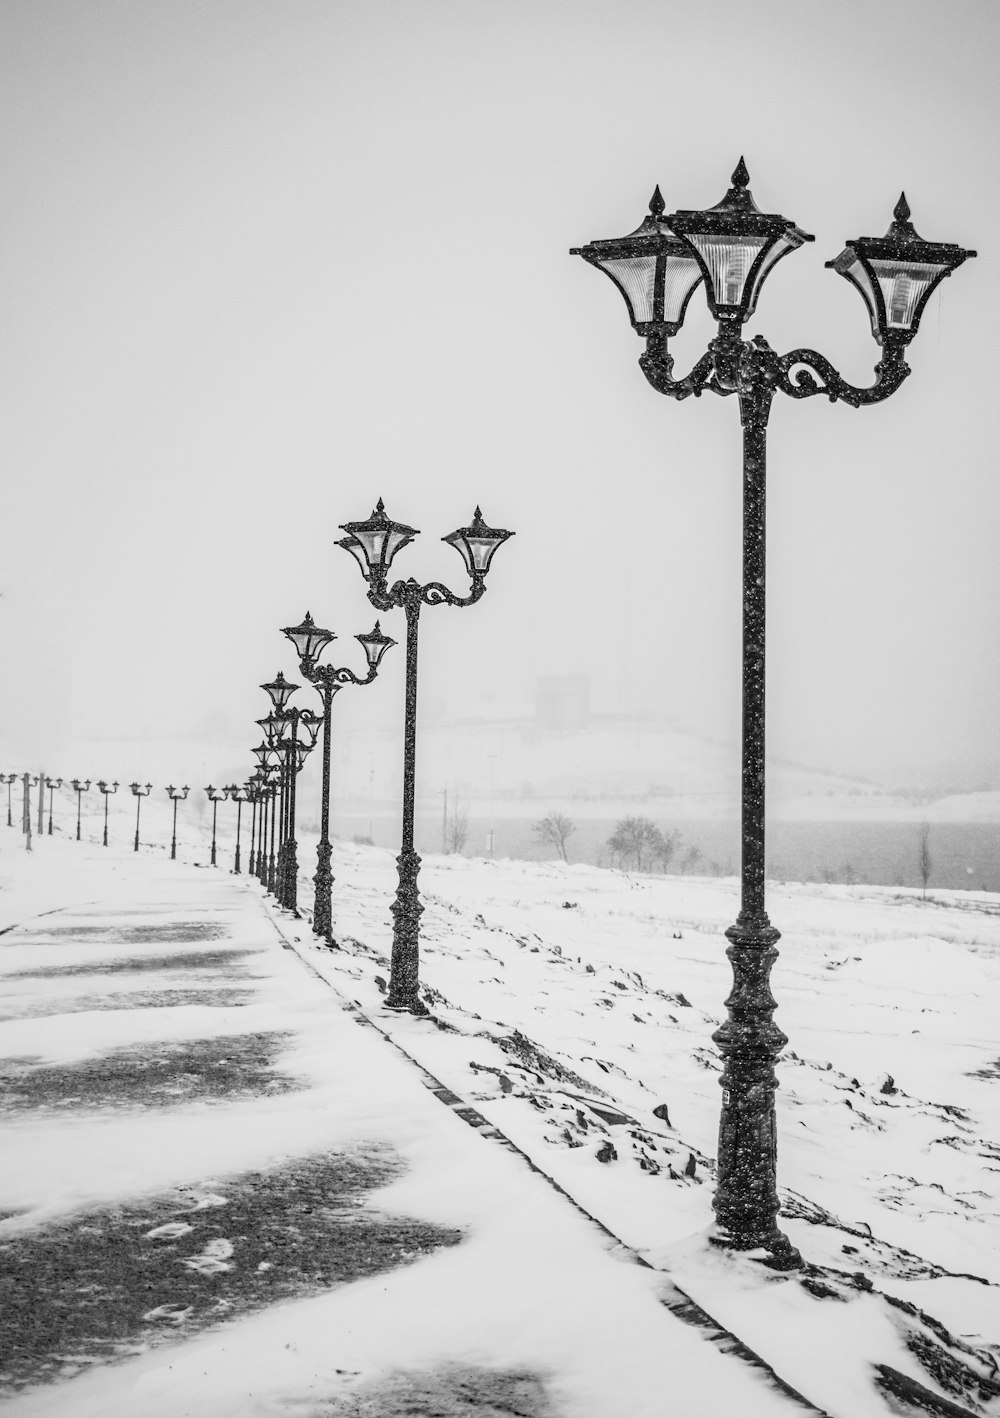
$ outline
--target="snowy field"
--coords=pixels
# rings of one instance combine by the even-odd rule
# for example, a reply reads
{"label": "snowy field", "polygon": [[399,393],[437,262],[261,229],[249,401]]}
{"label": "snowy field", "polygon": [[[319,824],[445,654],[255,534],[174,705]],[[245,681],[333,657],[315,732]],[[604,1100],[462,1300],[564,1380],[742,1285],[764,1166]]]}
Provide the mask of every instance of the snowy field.
{"label": "snowy field", "polygon": [[[779,1180],[785,1229],[808,1263],[805,1275],[780,1275],[709,1245],[719,1066],[710,1035],[722,1020],[731,978],[722,936],[739,906],[734,880],[642,876],[587,867],[426,856],[422,867],[421,980],[432,1017],[393,1016],[382,1009],[396,872],[390,851],[340,843],[334,852],[334,951],[316,944],[303,923],[268,907],[289,945],[336,990],[325,995],[367,1016],[412,1059],[477,1111],[666,1283],[675,1283],[821,1411],[842,1418],[891,1413],[1000,1414],[1000,1040],[995,1018],[1000,962],[1000,899],[863,887],[775,886],[769,893],[770,918],[783,934],[771,983],[788,1046],[778,1068]],[[562,1417],[791,1412],[793,1401],[756,1385],[752,1400],[703,1375],[670,1389],[670,1353],[654,1354],[665,1384],[656,1400],[645,1392],[637,1349],[656,1342],[640,1303],[622,1292],[620,1313],[648,1339],[624,1350],[616,1396],[588,1368],[594,1328],[568,1313],[581,1338],[576,1358],[553,1314],[524,1349],[537,1367],[546,1349],[559,1377],[550,1409],[516,1397],[486,1413],[550,1413]],[[220,879],[163,861],[163,853],[39,842],[29,858],[11,831],[3,839],[0,928],[88,901],[88,880],[71,853],[96,857],[125,892],[183,876],[192,899]],[[0,1206],[20,1213],[0,1226],[22,1231],[119,1186],[124,1195],[164,1183],[170,1172],[147,1117],[133,1135],[144,1150],[113,1184],[96,1166],[70,1177],[64,1165],[30,1166],[59,1152],[44,1124],[16,1124]],[[454,1222],[457,1194],[480,1232],[487,1271],[506,1241],[487,1219],[491,1197],[518,1188],[508,1151],[455,1186],[445,1142],[401,1144],[419,1163],[410,1182],[396,1185],[396,1205],[432,1223]],[[38,987],[10,982],[1,1053],[73,1060],[131,1039],[138,1010],[28,1018]],[[413,1264],[381,1313],[390,1339],[412,1327],[402,1347],[409,1363],[441,1358],[441,1345],[415,1317],[457,1304],[439,1288],[470,1284],[460,1248]],[[17,1414],[125,1413],[122,1382],[95,1374],[12,1401]],[[338,1007],[338,1059],[299,1048],[343,1109],[349,1077],[371,1069],[370,1036]],[[421,1407],[321,1408],[277,1402],[243,1412],[443,1414],[472,1411],[431,1398]],[[306,1146],[295,1104],[271,1099],[280,1152]],[[229,933],[266,945],[256,886],[242,883],[246,908]],[[218,1331],[265,1344],[288,1304]],[[539,1249],[578,1244],[543,1207],[530,1242]],[[306,1028],[315,1007],[291,987],[276,1018],[283,1028]],[[382,1073],[363,1075],[380,1097],[374,1132],[399,1132]],[[170,1010],[170,1038],[196,1037],[205,1022],[194,1005]],[[208,1407],[148,1405],[149,1369],[143,1399],[147,1412],[229,1413],[220,1392]],[[476,1361],[480,1343],[458,1325],[449,1363]],[[379,1324],[377,1282],[365,1281],[358,1325]],[[532,1315],[530,1262],[516,1304]],[[238,1033],[236,1011],[216,1010],[212,1023]],[[581,1288],[595,1283],[585,1244],[580,1246]],[[127,1117],[115,1123],[119,1155],[129,1152]],[[163,1117],[163,1137],[181,1137],[183,1119]],[[88,1405],[58,1399],[83,1382]],[[164,1019],[146,1018],[146,1038],[168,1028]],[[209,1335],[192,1363],[219,1352]],[[312,889],[303,873],[299,903],[309,906]],[[183,848],[207,861],[190,831]],[[566,1284],[551,1292],[552,1305],[566,1304]],[[606,1327],[606,1344],[625,1344]]]}

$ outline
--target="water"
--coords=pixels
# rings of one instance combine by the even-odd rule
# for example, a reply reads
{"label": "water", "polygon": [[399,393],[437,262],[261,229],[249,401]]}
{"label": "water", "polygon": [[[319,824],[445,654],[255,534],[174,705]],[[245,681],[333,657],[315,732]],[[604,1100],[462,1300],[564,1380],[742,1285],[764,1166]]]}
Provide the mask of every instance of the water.
{"label": "water", "polygon": [[[919,868],[920,823],[912,821],[814,821],[769,823],[767,831],[767,875],[774,880],[921,887]],[[1000,892],[1000,823],[931,823],[929,842],[931,864],[929,887]],[[632,813],[649,816],[662,831],[679,831],[681,840],[668,871],[692,871],[700,875],[737,875],[740,861],[739,823],[734,820],[675,819],[637,804]],[[492,856],[536,861],[557,858],[555,849],[539,842],[531,830],[545,810],[521,817],[497,817],[492,824]],[[612,864],[606,844],[617,820],[580,817],[567,844],[568,861],[607,866]],[[399,813],[372,815],[337,814],[331,828],[340,837],[370,837],[378,846],[399,849]],[[434,853],[442,851],[441,814],[418,814],[414,828],[417,851]],[[469,816],[465,856],[489,856],[491,822],[486,818]],[[693,847],[700,855],[685,866],[685,856]]]}

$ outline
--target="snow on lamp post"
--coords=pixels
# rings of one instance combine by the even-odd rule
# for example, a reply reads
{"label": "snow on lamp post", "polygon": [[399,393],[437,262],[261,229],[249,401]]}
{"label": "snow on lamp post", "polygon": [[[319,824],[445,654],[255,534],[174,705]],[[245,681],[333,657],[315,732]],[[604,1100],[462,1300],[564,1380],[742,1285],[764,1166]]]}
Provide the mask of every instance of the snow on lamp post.
{"label": "snow on lamp post", "polygon": [[89,791],[91,784],[90,780],[82,781],[75,778],[72,782],[72,787],[77,795],[77,808],[76,839],[78,842],[81,838],[81,796],[83,792]]}
{"label": "snow on lamp post", "polygon": [[53,805],[54,789],[61,787],[63,781],[61,778],[53,779],[46,777],[43,785],[49,789],[49,805],[48,824],[47,831],[48,835],[53,835]]}
{"label": "snow on lamp post", "polygon": [[177,790],[173,785],[169,785],[166,790],[173,804],[173,817],[171,851],[171,860],[176,860],[177,837],[176,833],[177,819],[177,804],[188,797],[189,789],[187,785]]}
{"label": "snow on lamp post", "polygon": [[214,785],[209,785],[205,790],[208,800],[213,804],[212,833],[210,863],[213,867],[217,865],[217,840],[216,836],[218,803],[225,800],[228,795],[228,788],[215,789]]}
{"label": "snow on lamp post", "polygon": [[[705,392],[738,398],[743,436],[743,578],[741,862],[741,907],[736,923],[726,931],[734,981],[727,1003],[728,1018],[713,1035],[723,1057],[717,1189],[714,1200],[718,1242],[739,1249],[765,1248],[773,1266],[792,1268],[802,1259],[777,1225],[775,1063],[787,1040],[772,1018],[775,1005],[768,983],[780,933],[771,925],[765,907],[764,871],[765,735],[765,482],[767,418],[776,392],[798,399],[820,394],[856,407],[877,403],[893,394],[910,372],[904,356],[933,290],[975,251],[922,240],[912,226],[905,196],[901,196],[885,238],[855,238],[828,265],[852,283],[863,296],[881,354],[871,386],[859,388],[845,381],[824,356],[804,347],[779,356],[761,335],[744,341],[741,327],[753,313],[764,280],[778,261],[812,238],[785,217],[760,211],[753,199],[742,157],[725,196],[715,207],[703,211],[680,210],[668,216],[658,186],[642,226],[625,238],[593,242],[572,251],[608,275],[625,299],[633,327],[647,344],[638,364],[655,391],[679,400]],[[667,339],[679,331],[690,296],[701,281],[718,333],[687,375],[675,380]]]}
{"label": "snow on lamp post", "polygon": [[104,811],[103,844],[104,848],[108,846],[108,802],[109,796],[116,792],[119,785],[117,781],[109,785],[101,779],[96,785],[98,789],[104,796]]}
{"label": "snow on lamp post", "polygon": [[241,826],[241,811],[243,803],[250,800],[251,790],[248,784],[239,785],[231,784],[225,790],[230,800],[237,803],[237,830],[233,874],[241,874],[240,836]]}
{"label": "snow on lamp post", "polygon": [[402,843],[397,862],[399,885],[391,910],[394,918],[390,979],[386,1002],[387,1008],[419,1014],[427,1012],[418,995],[419,967],[419,917],[422,912],[417,885],[420,859],[414,848],[417,675],[417,639],[421,606],[444,604],[461,607],[472,605],[482,597],[491,560],[497,548],[514,534],[506,530],[487,527],[477,506],[472,523],[442,538],[461,554],[471,581],[471,594],[460,598],[439,582],[421,584],[412,578],[388,584],[388,569],[396,553],[419,535],[415,529],[388,519],[381,498],[368,521],[340,525],[347,535],[336,543],[355,556],[368,585],[368,600],[382,612],[401,607],[406,617],[406,668],[403,784]]}
{"label": "snow on lamp post", "polygon": [[322,700],[323,752],[322,761],[320,838],[317,849],[317,870],[315,876],[313,931],[332,943],[332,847],[329,836],[330,781],[331,763],[331,709],[333,697],[345,684],[366,685],[375,679],[383,654],[397,642],[381,633],[378,620],[371,632],[355,636],[365,651],[369,667],[367,675],[362,678],[346,667],[338,668],[317,663],[322,652],[336,637],[335,633],[317,627],[308,611],[299,626],[286,627],[282,632],[292,643],[299,657],[300,672],[313,683]]}
{"label": "snow on lamp post", "polygon": [[132,793],[136,799],[136,820],[134,840],[134,852],[138,852],[140,837],[140,811],[142,798],[150,795],[152,784],[141,785],[133,781],[129,786]]}

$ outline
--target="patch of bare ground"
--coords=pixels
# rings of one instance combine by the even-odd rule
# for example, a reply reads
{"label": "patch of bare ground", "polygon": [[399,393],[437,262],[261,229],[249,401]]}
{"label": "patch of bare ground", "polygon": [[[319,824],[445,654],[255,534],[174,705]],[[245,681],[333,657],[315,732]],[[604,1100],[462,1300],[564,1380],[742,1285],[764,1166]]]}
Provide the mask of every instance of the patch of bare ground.
{"label": "patch of bare ground", "polygon": [[364,1196],[402,1174],[402,1163],[389,1147],[375,1145],[289,1160],[272,1169],[204,1180],[157,1195],[82,1213],[50,1227],[0,1237],[0,1307],[4,1314],[5,1341],[0,1393],[74,1376],[98,1364],[120,1360],[287,1299],[311,1296],[351,1281],[394,1269],[461,1240],[461,1232],[408,1218],[381,1214],[364,1208]]}
{"label": "patch of bare ground", "polygon": [[247,957],[261,952],[245,949],[194,951],[164,955],[110,957],[106,959],[74,965],[43,966],[25,970],[7,973],[7,979],[39,979],[124,973],[195,971],[213,971],[235,976],[245,972],[244,962]]}
{"label": "patch of bare ground", "polygon": [[554,1412],[540,1377],[530,1372],[491,1369],[468,1366],[450,1365],[433,1372],[396,1371],[374,1383],[369,1383],[319,1405],[293,1409],[298,1418],[466,1418],[474,1413],[477,1418],[544,1418]]}
{"label": "patch of bare ground", "polygon": [[0,1114],[37,1109],[159,1107],[287,1093],[301,1088],[303,1083],[277,1067],[276,1058],[291,1036],[280,1032],[260,1032],[219,1038],[157,1042],[109,1050],[103,1055],[66,1064],[42,1064],[28,1057],[0,1060]]}
{"label": "patch of bare ground", "polygon": [[121,992],[80,996],[60,1001],[27,999],[22,1006],[0,1014],[0,1022],[16,1019],[49,1017],[73,1013],[101,1011],[126,1011],[136,1009],[180,1007],[190,1005],[217,1007],[239,1007],[248,1004],[253,996],[249,989],[222,988],[192,989],[179,988],[175,990]]}

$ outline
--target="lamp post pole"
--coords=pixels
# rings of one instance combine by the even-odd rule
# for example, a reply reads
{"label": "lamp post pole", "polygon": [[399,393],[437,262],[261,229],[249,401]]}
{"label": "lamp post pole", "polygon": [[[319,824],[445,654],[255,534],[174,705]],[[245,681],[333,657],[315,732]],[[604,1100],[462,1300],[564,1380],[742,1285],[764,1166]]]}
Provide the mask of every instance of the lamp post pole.
{"label": "lamp post pole", "polygon": [[225,790],[231,801],[235,801],[237,805],[237,831],[233,874],[241,874],[240,853],[241,811],[243,803],[249,800],[250,794],[246,785],[232,784]]}
{"label": "lamp post pole", "polygon": [[49,836],[53,834],[53,798],[55,789],[61,787],[63,779],[59,778],[53,781],[51,778],[45,778],[45,785],[49,790],[49,810],[47,831]]}
{"label": "lamp post pole", "polygon": [[84,791],[89,791],[91,784],[89,779],[84,782],[74,779],[72,782],[72,786],[77,795],[77,809],[76,836],[77,841],[81,841],[81,796]]}
{"label": "lamp post pole", "polygon": [[210,864],[213,868],[217,863],[217,840],[216,836],[217,818],[217,807],[219,802],[225,800],[228,794],[228,788],[216,789],[212,784],[204,790],[213,806],[212,834]]}
{"label": "lamp post pole", "polygon": [[119,785],[117,780],[110,785],[103,781],[98,781],[97,786],[104,796],[104,813],[103,846],[108,847],[108,800],[111,795],[116,792]]}
{"label": "lamp post pole", "polygon": [[414,843],[418,629],[421,606],[444,604],[460,607],[472,605],[484,595],[486,575],[494,552],[513,532],[487,527],[477,506],[472,523],[442,538],[461,554],[471,581],[470,595],[459,598],[440,582],[421,584],[412,578],[388,584],[388,568],[395,554],[418,535],[417,530],[387,518],[381,498],[368,521],[344,524],[340,527],[347,535],[337,543],[355,557],[367,582],[369,600],[379,611],[402,607],[406,620],[406,647],[405,714],[401,851],[397,858],[398,888],[391,910],[394,926],[387,1008],[419,1014],[428,1012],[419,998],[419,917],[422,912],[417,885],[420,862]]}
{"label": "lamp post pole", "polygon": [[372,632],[355,636],[365,651],[369,666],[368,674],[362,678],[346,667],[337,668],[317,664],[318,657],[336,637],[334,633],[317,627],[308,611],[300,625],[283,629],[283,633],[293,644],[299,656],[300,672],[311,681],[321,698],[323,736],[320,839],[317,848],[317,870],[314,878],[315,892],[314,899],[313,932],[332,942],[332,846],[329,835],[331,751],[331,708],[334,695],[346,684],[363,685],[371,683],[375,678],[383,655],[396,642],[381,633],[378,621]]}
{"label": "lamp post pole", "polygon": [[177,808],[179,801],[186,799],[190,788],[186,785],[180,789],[176,789],[173,785],[169,785],[166,790],[173,803],[172,837],[171,846],[171,860],[176,860],[177,836]]}
{"label": "lamp post pole", "polygon": [[249,875],[253,875],[255,871],[256,855],[255,857],[256,840],[257,806],[259,791],[259,786],[256,772],[247,780],[247,787],[248,799],[251,805],[251,839],[247,870]]}
{"label": "lamp post pole", "polygon": [[[705,211],[680,210],[668,216],[658,187],[642,225],[626,237],[591,243],[572,252],[607,273],[625,298],[633,328],[647,343],[639,365],[654,390],[679,400],[706,391],[739,399],[743,449],[743,631],[742,657],[741,904],[736,923],[725,932],[734,977],[725,1021],[713,1036],[723,1058],[717,1185],[714,1201],[718,1243],[740,1250],[765,1248],[772,1266],[792,1269],[802,1258],[777,1226],[775,1063],[787,1039],[772,1019],[776,1004],[768,984],[780,933],[771,925],[765,905],[765,528],[766,428],[776,392],[798,399],[817,394],[858,407],[887,399],[910,373],[904,356],[932,290],[974,251],[923,241],[913,229],[903,196],[885,238],[855,238],[829,265],[856,286],[865,301],[875,339],[882,351],[873,385],[859,389],[843,379],[825,357],[806,348],[779,357],[762,336],[744,341],[741,326],[753,314],[762,282],[777,261],[813,238],[779,215],[761,212],[753,200],[742,157],[723,200]],[[678,333],[692,292],[702,281],[718,333],[687,376],[675,380],[667,338]]]}
{"label": "lamp post pole", "polygon": [[134,852],[138,853],[140,838],[140,811],[142,799],[150,794],[152,786],[149,782],[143,786],[134,781],[129,786],[136,799],[136,819],[134,841]]}
{"label": "lamp post pole", "polygon": [[6,781],[8,788],[8,827],[12,827],[12,810],[11,793],[12,785],[16,779],[16,773],[7,774],[5,779],[0,779],[0,781]]}

